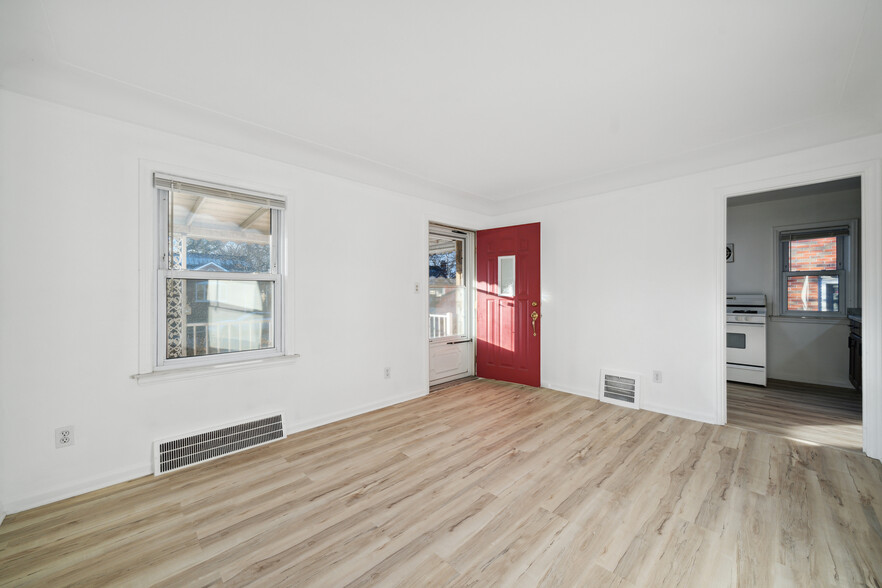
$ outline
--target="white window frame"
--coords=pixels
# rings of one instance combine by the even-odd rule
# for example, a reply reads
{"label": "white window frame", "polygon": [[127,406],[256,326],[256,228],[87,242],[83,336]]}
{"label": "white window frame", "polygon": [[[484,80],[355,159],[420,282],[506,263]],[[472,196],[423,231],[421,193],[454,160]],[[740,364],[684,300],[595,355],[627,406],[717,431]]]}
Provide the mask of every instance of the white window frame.
{"label": "white window frame", "polygon": [[[775,259],[775,279],[776,315],[781,317],[841,320],[847,316],[847,309],[859,306],[859,295],[860,289],[857,276],[860,265],[858,250],[859,239],[857,218],[844,220],[795,225],[779,226],[774,228]],[[782,237],[788,233],[816,233],[846,227],[849,233],[840,237],[837,242],[837,269],[803,272],[790,272],[785,263],[786,242]],[[839,275],[839,312],[817,311],[787,310],[787,277],[803,275]]]}
{"label": "white window frame", "polygon": [[[156,292],[155,299],[156,335],[154,343],[155,355],[154,370],[159,371],[238,363],[277,357],[285,355],[284,308],[284,247],[286,199],[281,196],[165,174],[153,173],[153,187],[156,205]],[[263,349],[168,359],[167,355],[166,282],[168,278],[232,281],[273,281],[273,347]],[[270,250],[271,254],[270,269],[269,273],[243,273],[190,270],[173,270],[168,268],[169,242],[169,198],[174,185],[186,185],[189,191],[198,191],[210,196],[261,204],[270,208],[271,222]]]}

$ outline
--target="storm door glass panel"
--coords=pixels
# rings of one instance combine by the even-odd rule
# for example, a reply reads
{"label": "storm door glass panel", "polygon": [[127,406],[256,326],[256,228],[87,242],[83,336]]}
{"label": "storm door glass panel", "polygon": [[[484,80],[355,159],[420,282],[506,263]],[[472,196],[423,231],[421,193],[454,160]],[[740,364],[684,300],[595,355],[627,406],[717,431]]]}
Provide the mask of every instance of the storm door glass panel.
{"label": "storm door glass panel", "polygon": [[428,264],[429,282],[429,339],[459,336],[466,335],[466,292],[464,260],[465,243],[464,239],[434,235],[430,235]]}
{"label": "storm door glass panel", "polygon": [[264,273],[271,272],[271,250],[272,216],[271,209],[247,202],[209,196],[173,189],[170,200],[169,231],[169,269],[226,272]]}
{"label": "storm door glass panel", "polygon": [[[169,305],[166,313],[167,331],[169,335],[167,358],[200,356],[274,348],[273,295],[274,281],[240,280],[166,279],[166,287],[170,296],[176,294],[185,300],[183,307],[184,321],[179,315],[179,305]],[[175,333],[176,325],[180,325],[184,332]]]}
{"label": "storm door glass panel", "polygon": [[465,315],[465,290],[460,288],[430,288],[429,297],[430,339],[446,337],[464,335],[465,331],[464,319]]}

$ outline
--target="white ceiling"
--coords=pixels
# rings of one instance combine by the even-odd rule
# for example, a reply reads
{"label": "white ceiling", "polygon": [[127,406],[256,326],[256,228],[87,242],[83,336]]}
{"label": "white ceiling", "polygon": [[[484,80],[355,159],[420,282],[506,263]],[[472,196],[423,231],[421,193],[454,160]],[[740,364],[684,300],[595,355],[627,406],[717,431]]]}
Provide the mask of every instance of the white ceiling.
{"label": "white ceiling", "polygon": [[683,0],[668,1],[380,0],[270,1],[196,0],[0,0],[0,87],[424,197],[487,212],[503,212],[680,175],[882,131],[882,3],[875,0]]}

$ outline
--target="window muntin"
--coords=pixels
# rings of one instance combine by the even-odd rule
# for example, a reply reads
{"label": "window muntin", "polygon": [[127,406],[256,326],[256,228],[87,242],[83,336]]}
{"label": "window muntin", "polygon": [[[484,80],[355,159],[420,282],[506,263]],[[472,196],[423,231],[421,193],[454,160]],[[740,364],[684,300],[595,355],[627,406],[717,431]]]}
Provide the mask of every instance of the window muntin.
{"label": "window muntin", "polygon": [[822,227],[799,231],[784,231],[780,232],[782,273],[781,277],[782,315],[805,316],[842,316],[845,311],[845,289],[848,266],[850,230],[848,226]]}
{"label": "window muntin", "polygon": [[282,354],[280,247],[285,200],[226,188],[172,179],[156,174],[155,181],[160,203],[160,230],[157,365],[165,367],[195,365],[264,357]]}

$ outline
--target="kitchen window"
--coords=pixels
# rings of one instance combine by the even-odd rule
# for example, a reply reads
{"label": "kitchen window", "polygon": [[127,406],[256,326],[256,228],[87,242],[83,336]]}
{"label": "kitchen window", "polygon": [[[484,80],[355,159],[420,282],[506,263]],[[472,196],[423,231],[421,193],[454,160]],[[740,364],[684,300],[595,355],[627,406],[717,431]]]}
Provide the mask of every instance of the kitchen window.
{"label": "kitchen window", "polygon": [[777,230],[780,252],[779,315],[805,317],[845,317],[847,306],[854,306],[855,277],[852,268],[855,264],[854,237],[856,222],[849,222],[830,225]]}
{"label": "kitchen window", "polygon": [[285,201],[282,197],[156,174],[154,179],[159,205],[159,236],[157,294],[157,364],[160,368],[185,367],[264,358],[283,354],[282,313],[281,236],[283,232]]}

